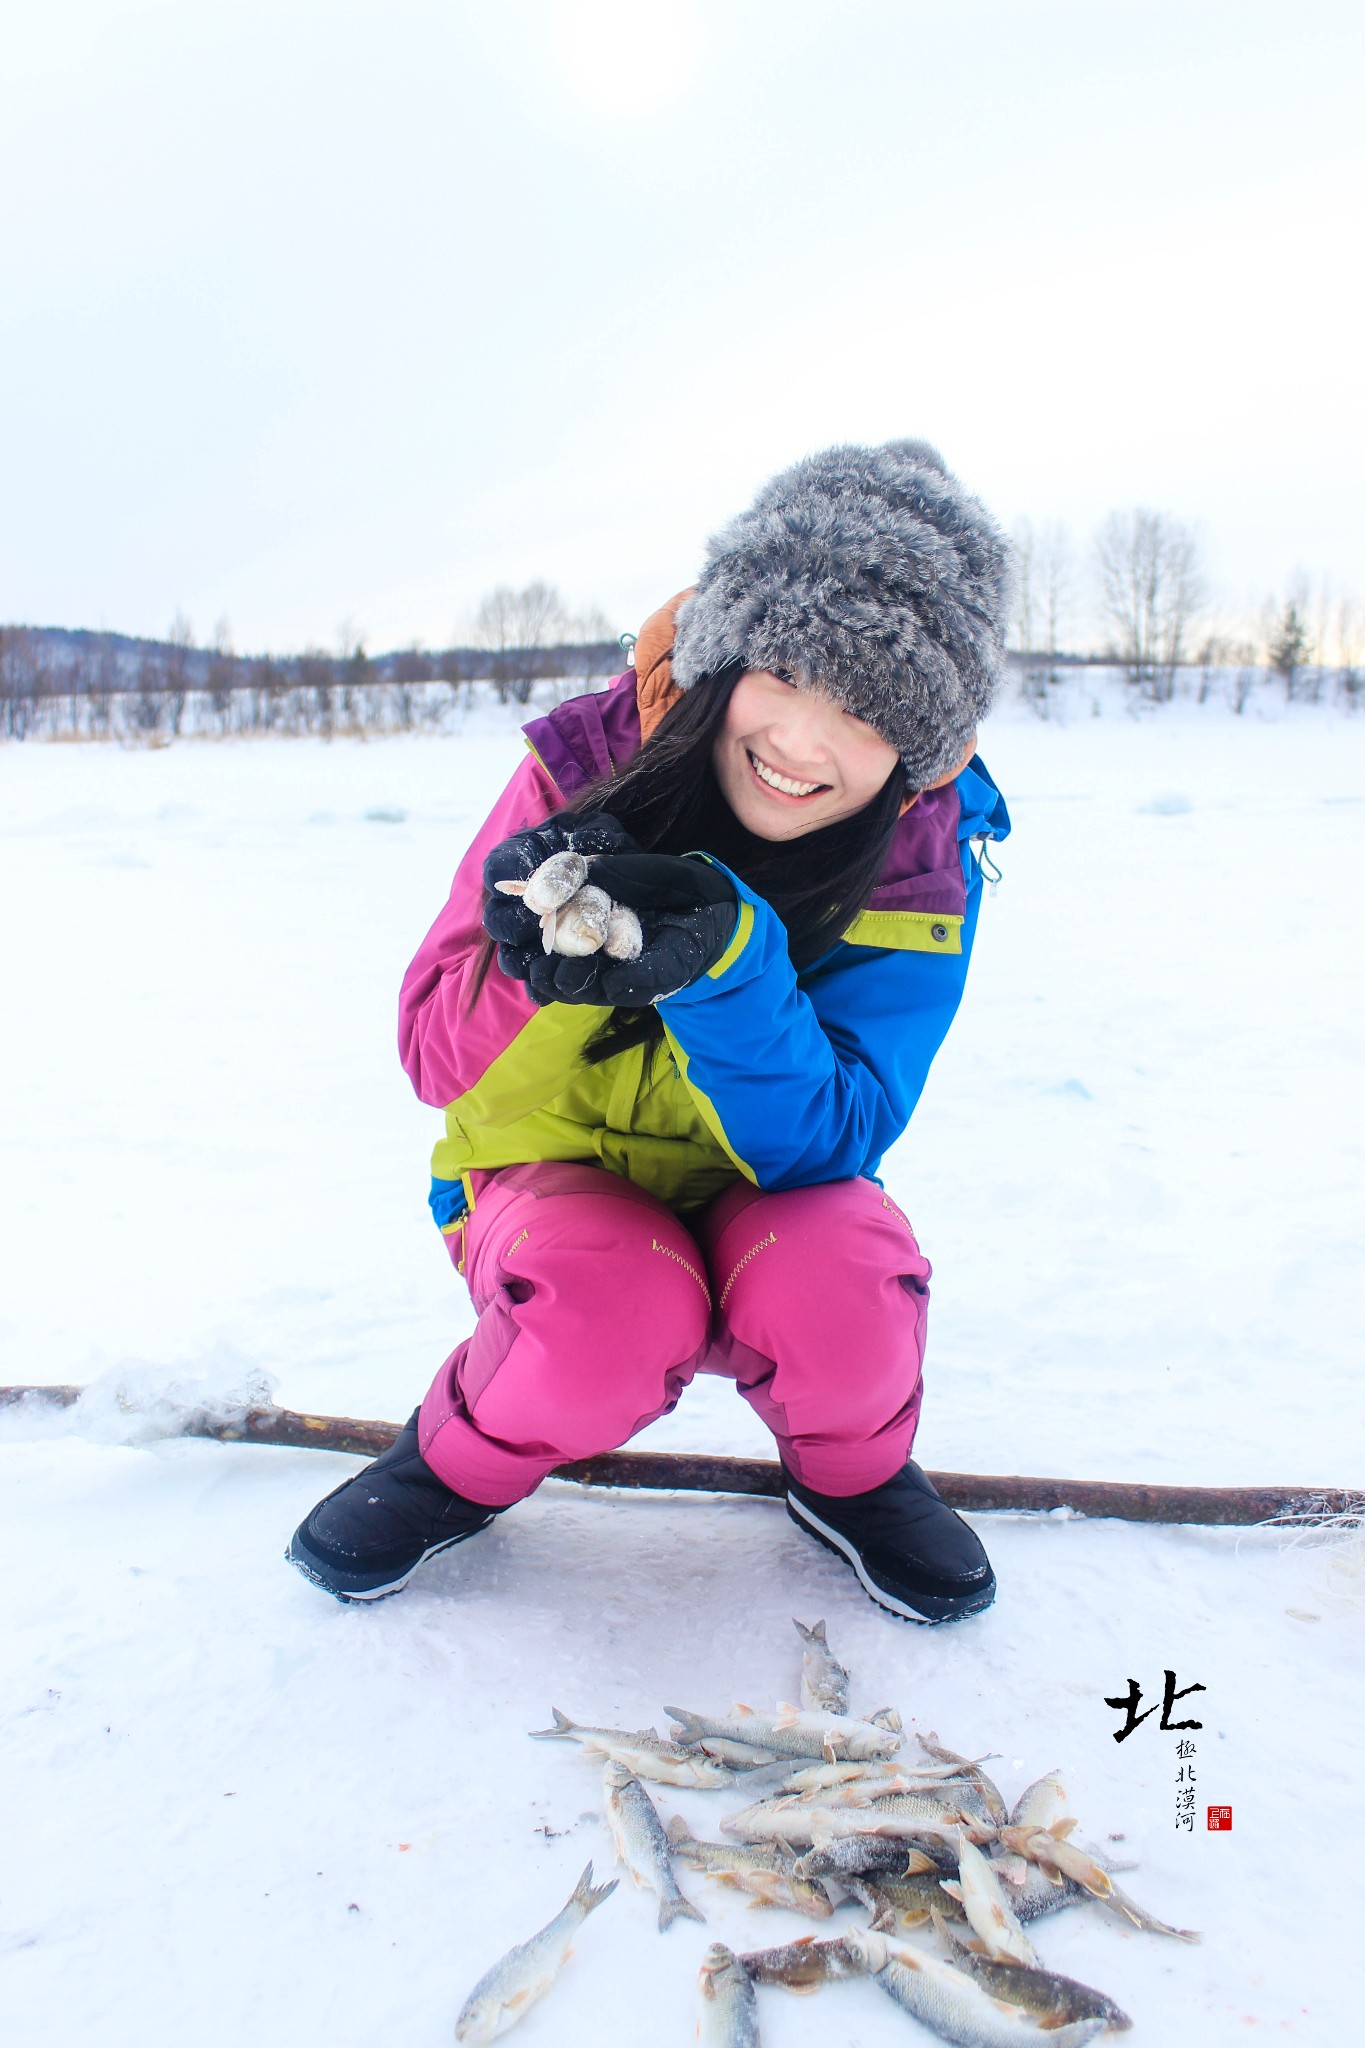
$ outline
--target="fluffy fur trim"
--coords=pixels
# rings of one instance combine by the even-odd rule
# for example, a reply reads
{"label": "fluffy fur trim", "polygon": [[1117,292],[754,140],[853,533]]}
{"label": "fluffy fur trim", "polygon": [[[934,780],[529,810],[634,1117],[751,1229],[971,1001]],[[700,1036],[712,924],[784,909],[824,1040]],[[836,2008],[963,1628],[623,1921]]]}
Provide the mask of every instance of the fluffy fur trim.
{"label": "fluffy fur trim", "polygon": [[675,681],[685,689],[737,659],[749,668],[788,670],[797,682],[817,685],[880,732],[901,754],[911,789],[925,787],[957,762],[987,712],[1002,675],[1011,596],[1009,545],[979,501],[952,475],[935,449],[920,440],[899,440],[874,448],[841,445],[810,456],[766,483],[752,506],[712,537],[695,593],[678,611],[672,666]]}

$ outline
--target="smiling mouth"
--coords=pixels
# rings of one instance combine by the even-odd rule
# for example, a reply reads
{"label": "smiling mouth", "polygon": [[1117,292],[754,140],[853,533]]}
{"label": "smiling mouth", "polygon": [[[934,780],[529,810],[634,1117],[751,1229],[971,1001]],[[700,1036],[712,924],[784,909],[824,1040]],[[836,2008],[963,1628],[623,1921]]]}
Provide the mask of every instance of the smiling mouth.
{"label": "smiling mouth", "polygon": [[799,782],[781,775],[761,761],[751,750],[746,749],[747,759],[757,779],[767,788],[792,798],[805,798],[829,789],[829,784]]}

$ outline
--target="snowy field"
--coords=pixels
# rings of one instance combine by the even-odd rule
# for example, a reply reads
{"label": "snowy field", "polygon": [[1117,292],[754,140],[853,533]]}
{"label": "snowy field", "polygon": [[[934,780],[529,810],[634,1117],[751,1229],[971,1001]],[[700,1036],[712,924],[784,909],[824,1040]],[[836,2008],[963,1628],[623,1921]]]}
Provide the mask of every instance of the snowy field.
{"label": "snowy field", "polygon": [[[1002,1590],[987,1618],[933,1633],[892,1622],[771,1503],[593,1496],[556,1484],[373,1611],[330,1603],[280,1561],[294,1522],[356,1462],[307,1452],[153,1440],[106,1395],[84,1415],[0,1414],[5,1855],[0,1885],[0,2036],[9,2048],[447,2043],[464,1994],[500,1952],[551,1918],[587,1860],[610,1864],[594,1768],[568,1746],[526,1741],[551,1710],[634,1728],[664,1709],[793,1698],[800,1659],[789,1617],[826,1618],[862,1711],[888,1703],[963,1752],[995,1751],[1006,1796],[1060,1763],[1085,1837],[1121,1832],[1142,1861],[1125,1888],[1202,1947],[1131,1931],[1089,1906],[1037,1925],[1042,1960],[1109,1991],[1160,2048],[1354,2039],[1365,1563],[1279,1535],[982,1516]],[[937,1468],[1175,1482],[1365,1485],[1362,1329],[1365,718],[1183,708],[1046,725],[1011,706],[982,739],[1015,817],[960,1017],[885,1176],[936,1266],[920,1456]],[[440,1118],[413,1101],[393,1051],[396,987],[466,843],[521,751],[512,717],[486,710],[443,739],[0,749],[2,1380],[242,1387],[265,1373],[287,1406],[403,1419],[472,1317],[425,1208],[426,1158]],[[576,1961],[516,2034],[528,2047],[692,2040],[692,1981],[707,1935],[755,1948],[810,1930],[683,1873],[710,1925],[655,1934],[652,1900],[623,1887],[582,1929]],[[760,1998],[766,2048],[872,2048],[927,2038],[869,1983]],[[1120,1746],[1106,1699],[1139,1679],[1148,1705],[1168,1668],[1197,1683],[1197,1828],[1176,1829],[1176,1737],[1147,1722]],[[703,1380],[649,1442],[766,1454],[769,1440],[725,1384]],[[661,1794],[709,1835],[729,1795]],[[1207,1804],[1232,1805],[1232,1833],[1206,1832]]]}

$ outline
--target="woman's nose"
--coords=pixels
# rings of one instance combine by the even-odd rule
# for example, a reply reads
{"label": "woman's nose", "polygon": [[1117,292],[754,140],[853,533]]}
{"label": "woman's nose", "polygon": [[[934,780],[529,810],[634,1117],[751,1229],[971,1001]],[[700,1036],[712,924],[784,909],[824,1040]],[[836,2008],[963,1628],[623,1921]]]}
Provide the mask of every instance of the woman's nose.
{"label": "woman's nose", "polygon": [[827,707],[806,691],[795,691],[770,724],[774,745],[780,747],[785,757],[794,765],[813,764],[827,760],[830,754]]}

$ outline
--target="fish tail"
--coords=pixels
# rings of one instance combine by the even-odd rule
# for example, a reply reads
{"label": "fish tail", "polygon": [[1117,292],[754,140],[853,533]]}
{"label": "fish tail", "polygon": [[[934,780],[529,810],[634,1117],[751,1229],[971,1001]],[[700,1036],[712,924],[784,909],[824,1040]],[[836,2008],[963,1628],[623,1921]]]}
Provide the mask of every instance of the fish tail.
{"label": "fish tail", "polygon": [[688,1711],[666,1706],[664,1710],[678,1727],[677,1739],[681,1745],[698,1745],[706,1731],[703,1725],[702,1718]]}
{"label": "fish tail", "polygon": [[827,1647],[826,1623],[823,1619],[808,1627],[793,1617],[793,1624],[804,1641]]}
{"label": "fish tail", "polygon": [[590,1860],[571,1895],[570,1903],[579,1905],[586,1915],[607,1899],[619,1884],[619,1879],[612,1879],[600,1886],[593,1887],[593,1865]]}
{"label": "fish tail", "polygon": [[666,1931],[678,1917],[684,1917],[705,1924],[705,1915],[689,1900],[679,1892],[674,1896],[661,1899],[658,1916],[658,1928],[660,1932]]}
{"label": "fish tail", "polygon": [[545,1730],[529,1731],[534,1739],[551,1739],[571,1736],[574,1733],[577,1725],[557,1708],[552,1707],[554,1726]]}
{"label": "fish tail", "polygon": [[675,1849],[685,1845],[693,1845],[694,1839],[685,1821],[679,1816],[674,1816],[668,1822],[666,1831],[669,1842]]}

